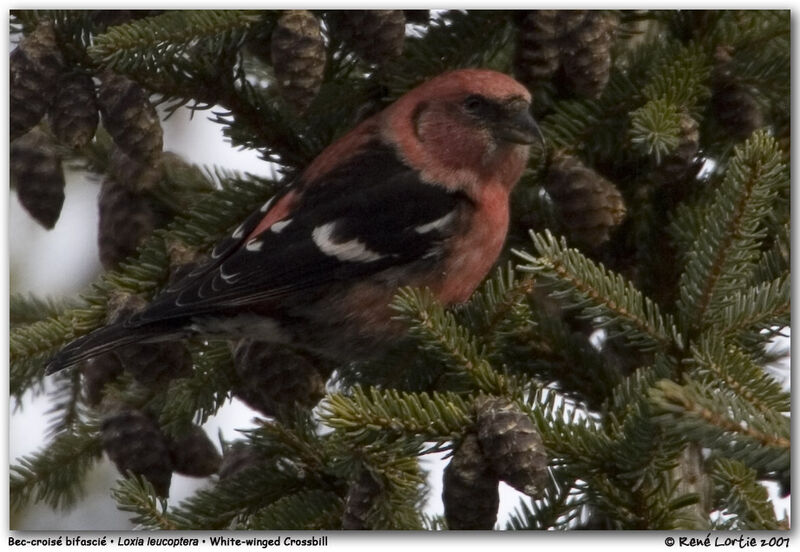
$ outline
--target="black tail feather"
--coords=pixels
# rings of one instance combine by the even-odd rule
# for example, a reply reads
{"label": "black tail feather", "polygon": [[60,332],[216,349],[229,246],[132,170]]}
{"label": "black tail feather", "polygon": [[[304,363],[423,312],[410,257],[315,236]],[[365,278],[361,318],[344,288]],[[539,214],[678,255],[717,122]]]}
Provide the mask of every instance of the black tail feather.
{"label": "black tail feather", "polygon": [[165,335],[164,329],[146,326],[142,326],[133,328],[127,327],[123,324],[114,324],[93,331],[69,343],[47,361],[45,374],[49,375],[64,369],[69,368],[85,360],[111,351],[119,347],[139,342],[151,342],[169,339],[170,335]]}

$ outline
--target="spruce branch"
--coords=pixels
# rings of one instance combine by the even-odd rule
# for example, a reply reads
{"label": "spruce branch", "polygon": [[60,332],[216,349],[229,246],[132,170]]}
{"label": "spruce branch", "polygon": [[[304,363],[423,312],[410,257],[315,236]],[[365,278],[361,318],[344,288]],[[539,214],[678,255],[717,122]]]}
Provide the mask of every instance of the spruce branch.
{"label": "spruce branch", "polygon": [[655,63],[651,63],[648,69],[647,83],[642,90],[642,95],[651,102],[661,100],[664,104],[688,111],[695,117],[701,115],[697,112],[699,106],[710,97],[710,91],[707,84],[711,69],[708,56],[702,49],[695,45],[675,47],[670,43],[665,49],[664,55],[657,59]]}
{"label": "spruce branch", "polygon": [[644,153],[654,158],[656,164],[660,164],[662,159],[678,146],[681,127],[681,115],[676,107],[660,98],[656,100],[652,100],[631,113],[631,127],[629,135],[632,144]]}
{"label": "spruce branch", "polygon": [[547,230],[544,234],[530,232],[539,256],[535,257],[525,251],[514,251],[526,264],[519,267],[522,271],[533,272],[542,276],[554,289],[552,295],[567,302],[570,306],[581,309],[585,316],[600,319],[602,326],[609,326],[616,334],[625,336],[631,343],[645,351],[679,349],[683,347],[681,338],[675,329],[670,316],[661,314],[657,305],[647,298],[628,281],[621,276],[592,261],[573,248],[568,248],[563,237],[559,241]]}
{"label": "spruce branch", "polygon": [[704,446],[713,448],[728,457],[739,460],[762,470],[779,470],[788,467],[790,449],[789,430],[789,418],[779,421],[765,417],[756,409],[744,400],[729,394],[718,393],[715,389],[690,380],[683,386],[668,380],[661,380],[650,391],[651,400],[661,412],[666,423],[689,438],[697,440]]}
{"label": "spruce branch", "polygon": [[769,500],[767,490],[757,480],[757,473],[741,462],[725,458],[716,458],[711,465],[711,473],[715,486],[715,492],[718,504],[724,504],[723,515],[736,515],[735,519],[726,522],[726,528],[733,530],[778,530],[787,528],[777,521],[773,504]]}
{"label": "spruce branch", "polygon": [[17,293],[12,293],[9,302],[9,322],[13,326],[38,322],[48,318],[55,317],[62,311],[75,306],[73,300],[64,299],[41,298],[31,294],[25,295]]}
{"label": "spruce branch", "polygon": [[717,332],[721,331],[726,335],[735,336],[744,331],[757,331],[776,326],[781,327],[788,327],[790,323],[791,307],[791,297],[790,278],[787,274],[771,281],[763,282],[750,287],[736,291],[709,308],[708,317],[711,326]]}
{"label": "spruce branch", "polygon": [[174,379],[169,384],[167,392],[169,398],[161,411],[159,423],[163,430],[172,435],[177,436],[184,432],[194,423],[202,425],[221,408],[228,399],[231,386],[230,374],[233,369],[232,359],[227,342],[220,341],[207,343],[198,348],[193,348],[193,368],[191,377]]}
{"label": "spruce branch", "polygon": [[85,412],[82,406],[82,377],[79,370],[74,370],[57,376],[55,384],[56,388],[47,395],[52,404],[47,413],[53,417],[48,426],[47,435],[51,438],[63,432],[74,432],[76,427],[85,417]]}
{"label": "spruce branch", "polygon": [[715,331],[710,331],[696,344],[692,345],[692,359],[693,373],[700,377],[710,385],[725,385],[732,394],[750,403],[766,418],[771,418],[780,424],[785,421],[784,415],[791,411],[791,397],[762,367],[758,365],[739,347],[723,339]]}
{"label": "spruce branch", "polygon": [[408,323],[410,327],[409,334],[420,342],[426,352],[441,361],[452,367],[453,371],[467,375],[478,389],[490,394],[504,395],[510,393],[513,385],[509,378],[496,371],[485,357],[483,348],[478,346],[477,341],[468,329],[458,323],[454,315],[443,308],[434,298],[432,293],[426,289],[401,288],[391,306],[399,313],[398,319]]}
{"label": "spruce branch", "polygon": [[725,179],[707,209],[702,228],[688,257],[687,265],[680,279],[680,294],[679,307],[685,326],[697,328],[707,324],[710,310],[732,293],[736,292],[751,271],[757,254],[757,249],[764,237],[762,221],[768,214],[778,189],[787,183],[785,170],[776,141],[764,132],[756,132],[745,144],[736,148],[734,156],[727,169]]}
{"label": "spruce branch", "polygon": [[119,72],[127,73],[135,71],[157,73],[170,65],[169,61],[175,61],[186,55],[188,49],[199,40],[219,37],[244,29],[261,19],[261,13],[244,10],[175,10],[156,16],[109,28],[105,33],[95,37],[93,45],[88,48],[88,54],[97,63]]}
{"label": "spruce branch", "polygon": [[17,464],[11,465],[9,492],[11,507],[17,510],[32,502],[44,502],[56,509],[66,509],[74,505],[83,495],[83,479],[102,453],[102,449],[97,422],[88,422],[75,425],[73,431],[63,432],[55,436],[46,447],[36,453],[21,457]]}
{"label": "spruce branch", "polygon": [[458,438],[467,426],[474,422],[470,408],[459,395],[452,393],[403,393],[393,390],[364,389],[355,386],[350,396],[340,393],[329,395],[320,406],[320,415],[328,426],[345,431],[349,437],[358,442],[373,442],[379,433],[379,439],[409,437],[424,441],[445,442]]}
{"label": "spruce branch", "polygon": [[158,497],[153,486],[146,478],[130,473],[126,477],[119,479],[116,484],[111,490],[111,495],[117,504],[119,510],[135,514],[131,519],[137,529],[150,530],[173,530],[177,529],[168,512],[168,500]]}
{"label": "spruce branch", "polygon": [[301,491],[281,498],[252,515],[247,521],[246,528],[257,530],[319,530],[336,528],[340,523],[344,504],[341,497],[330,491],[316,489],[307,491]]}

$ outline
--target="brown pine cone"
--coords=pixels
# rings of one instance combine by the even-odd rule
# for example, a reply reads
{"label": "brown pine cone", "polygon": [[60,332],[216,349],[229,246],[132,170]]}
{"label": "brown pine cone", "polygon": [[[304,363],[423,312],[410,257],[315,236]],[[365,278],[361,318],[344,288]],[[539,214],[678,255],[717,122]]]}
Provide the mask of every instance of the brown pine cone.
{"label": "brown pine cone", "polygon": [[287,407],[298,406],[310,408],[317,404],[325,392],[325,378],[318,368],[306,357],[288,348],[270,343],[246,339],[240,341],[235,348],[234,353],[235,368],[240,380],[240,385],[234,390],[234,394],[252,408],[268,416],[280,416]]}
{"label": "brown pine cone", "polygon": [[478,438],[481,449],[486,460],[492,467],[494,472],[500,479],[519,491],[536,498],[546,483],[548,459],[540,435],[530,418],[505,399],[495,398],[485,398],[476,402],[478,409],[477,416]]}
{"label": "brown pine cone", "polygon": [[16,189],[18,199],[27,212],[44,227],[48,229],[52,229],[59,218],[65,198],[64,190],[65,182],[61,160],[49,138],[44,132],[38,129],[34,129],[11,143],[9,152],[11,185]]}
{"label": "brown pine cone", "polygon": [[257,468],[263,461],[259,453],[244,441],[238,441],[233,443],[224,451],[220,465],[218,469],[218,473],[220,480],[228,479],[252,468]]}
{"label": "brown pine cone", "polygon": [[360,57],[367,62],[379,64],[393,57],[400,55],[403,49],[405,34],[405,16],[402,10],[343,10],[332,12],[330,20],[333,32],[337,34]]}
{"label": "brown pine cone", "polygon": [[44,21],[38,24],[35,30],[21,40],[10,56],[10,101],[9,105],[10,127],[10,140],[14,140],[27,132],[41,120],[55,96],[60,75],[64,66],[64,61],[57,44],[55,32],[52,23]]}
{"label": "brown pine cone", "polygon": [[155,207],[151,199],[132,190],[125,184],[120,183],[113,177],[107,175],[102,184],[99,200],[99,221],[98,240],[100,259],[105,269],[112,269],[121,261],[131,255],[153,230],[164,222],[164,216]]}
{"label": "brown pine cone", "polygon": [[283,97],[300,112],[308,108],[319,91],[323,80],[326,57],[325,46],[318,19],[310,12],[305,10],[291,10],[284,13],[279,19],[271,37],[271,58],[277,83]]}
{"label": "brown pine cone", "polygon": [[764,126],[764,118],[761,108],[756,99],[756,92],[751,88],[740,82],[734,71],[733,58],[734,48],[722,45],[718,47],[715,53],[715,64],[712,74],[712,90],[711,105],[713,114],[724,130],[736,139],[741,140],[748,138],[752,132]]}
{"label": "brown pine cone", "polygon": [[109,160],[107,172],[116,182],[123,183],[125,187],[137,193],[154,189],[161,179],[163,175],[162,161],[168,154],[152,159],[142,159],[130,156],[118,147],[113,147]]}
{"label": "brown pine cone", "polygon": [[764,126],[764,117],[761,109],[752,90],[743,85],[734,83],[713,87],[711,102],[713,113],[720,125],[732,136],[736,139],[741,140],[748,138],[754,131]]}
{"label": "brown pine cone", "polygon": [[83,391],[87,404],[91,406],[98,406],[101,402],[103,398],[103,391],[106,384],[112,382],[122,373],[123,369],[119,360],[115,353],[111,352],[93,357],[89,359],[81,364],[81,369],[83,381]]}
{"label": "brown pine cone", "polygon": [[533,10],[523,14],[518,24],[519,30],[518,41],[515,49],[514,66],[514,73],[518,79],[528,87],[533,88],[542,82],[550,79],[559,67],[560,47],[557,18],[560,12],[555,10]]}
{"label": "brown pine cone", "polygon": [[79,148],[87,145],[93,139],[99,119],[94,83],[90,75],[80,72],[74,72],[61,78],[53,104],[49,108],[48,117],[54,134],[60,142],[72,148]]}
{"label": "brown pine cone", "polygon": [[499,479],[483,455],[476,434],[468,433],[464,438],[444,471],[442,496],[445,516],[450,530],[476,529],[489,530],[493,528],[496,521],[499,504]]}
{"label": "brown pine cone", "polygon": [[198,477],[205,477],[215,474],[219,470],[222,458],[213,443],[202,428],[198,426],[192,426],[189,432],[179,437],[170,439],[168,445],[174,472],[189,476]]}
{"label": "brown pine cone", "polygon": [[168,497],[172,474],[172,464],[165,438],[157,424],[140,410],[123,409],[105,416],[101,425],[101,437],[103,449],[122,475],[127,476],[128,471],[146,478],[153,486],[159,496]]}
{"label": "brown pine cone", "polygon": [[[611,49],[613,42],[613,34],[617,24],[616,18],[601,11],[588,11],[582,22],[569,32],[562,36],[563,52],[561,58],[565,81],[570,90],[580,96],[596,98],[601,95],[609,80],[611,68]],[[571,16],[563,16],[567,19]]]}
{"label": "brown pine cone", "polygon": [[342,520],[342,529],[347,530],[361,530],[368,529],[368,519],[370,510],[374,503],[376,496],[381,492],[381,486],[367,470],[362,470],[358,478],[350,484],[345,501],[345,505]]}
{"label": "brown pine cone", "polygon": [[545,179],[545,186],[548,193],[553,200],[559,212],[569,238],[579,245],[596,247],[606,242],[610,237],[611,231],[623,221],[626,211],[623,199],[616,186],[586,166],[577,158],[563,152],[557,152],[553,157]]}
{"label": "brown pine cone", "polygon": [[112,137],[116,145],[128,155],[141,160],[152,159],[161,153],[163,146],[163,134],[158,116],[144,89],[136,83],[122,76],[106,71],[101,77],[101,84],[98,91],[98,102],[104,126]]}

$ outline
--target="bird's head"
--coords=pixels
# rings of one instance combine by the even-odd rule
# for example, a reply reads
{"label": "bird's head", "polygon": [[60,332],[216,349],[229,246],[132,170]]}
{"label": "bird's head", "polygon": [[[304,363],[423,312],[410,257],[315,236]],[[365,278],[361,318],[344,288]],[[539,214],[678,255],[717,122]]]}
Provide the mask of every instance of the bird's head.
{"label": "bird's head", "polygon": [[[488,178],[496,178],[509,188],[516,183],[527,160],[529,145],[541,139],[541,134],[530,112],[531,95],[525,87],[509,76],[491,70],[465,69],[442,74],[419,86],[400,98],[384,112],[384,128],[393,134],[389,139],[399,145],[400,152],[414,165],[429,168],[429,179],[436,181],[452,181],[455,176],[461,181],[467,178],[484,181]],[[446,173],[450,176],[441,178]]]}

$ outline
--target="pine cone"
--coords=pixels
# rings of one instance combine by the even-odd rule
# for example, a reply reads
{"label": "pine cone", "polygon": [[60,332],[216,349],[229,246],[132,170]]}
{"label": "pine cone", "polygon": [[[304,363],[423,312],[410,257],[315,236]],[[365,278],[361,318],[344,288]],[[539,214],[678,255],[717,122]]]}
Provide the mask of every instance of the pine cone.
{"label": "pine cone", "polygon": [[24,134],[39,122],[46,112],[56,93],[60,74],[64,65],[63,57],[58,47],[53,25],[49,22],[40,22],[32,33],[21,40],[10,56],[10,101],[9,105],[10,125],[10,140],[14,140]]}
{"label": "pine cone", "polygon": [[580,245],[596,247],[607,241],[612,230],[623,221],[626,211],[624,202],[617,187],[597,173],[583,165],[579,159],[564,153],[555,153],[545,180],[545,187],[557,207],[570,238]]}
{"label": "pine cone", "polygon": [[[611,67],[611,49],[613,42],[613,34],[617,24],[617,19],[600,11],[589,11],[580,24],[562,36],[564,50],[561,59],[566,84],[575,94],[595,99],[600,96],[608,83]],[[563,15],[565,29],[577,19],[576,14]]]}
{"label": "pine cone", "polygon": [[224,453],[218,471],[220,480],[231,478],[249,469],[258,467],[262,462],[262,458],[254,448],[243,441],[238,441],[231,444]]}
{"label": "pine cone", "polygon": [[289,101],[300,113],[308,108],[319,91],[323,80],[326,56],[325,47],[318,20],[311,12],[304,10],[291,10],[284,13],[279,19],[271,37],[271,58],[278,86],[284,98]]}
{"label": "pine cone", "polygon": [[756,130],[765,125],[761,108],[756,100],[754,93],[746,86],[735,83],[713,87],[711,102],[714,115],[725,131],[738,140],[746,139]]}
{"label": "pine cone", "polygon": [[170,440],[168,444],[173,470],[178,473],[189,476],[198,477],[205,477],[215,474],[219,470],[222,458],[216,448],[203,429],[198,426],[192,426],[189,432],[177,438]]}
{"label": "pine cone", "polygon": [[134,82],[122,76],[106,71],[101,78],[102,82],[99,88],[98,99],[104,126],[112,137],[116,145],[131,157],[144,160],[159,156],[163,147],[163,135],[158,116],[144,89]]}
{"label": "pine cone", "polygon": [[81,369],[83,380],[83,391],[87,404],[91,406],[98,406],[103,398],[103,391],[106,384],[112,382],[122,373],[123,369],[118,357],[113,352],[96,356],[89,359],[81,364]]}
{"label": "pine cone", "polygon": [[363,530],[369,528],[367,523],[370,510],[374,503],[375,499],[381,490],[381,486],[367,470],[362,470],[359,476],[355,481],[351,482],[345,501],[345,505],[342,520],[342,529],[347,530]]}
{"label": "pine cone", "polygon": [[234,364],[241,383],[233,393],[249,406],[268,416],[280,416],[283,410],[294,405],[305,407],[313,407],[325,394],[325,380],[319,370],[306,358],[288,348],[270,343],[246,339],[239,342],[234,351]]}
{"label": "pine cone", "polygon": [[163,222],[163,216],[155,208],[150,199],[131,190],[127,185],[119,183],[115,178],[108,176],[103,181],[99,198],[99,221],[98,240],[100,259],[104,267],[108,269],[114,268],[118,263],[131,255],[148,235]]}
{"label": "pine cone", "polygon": [[467,433],[444,471],[442,497],[444,505],[444,512],[449,528],[453,530],[472,529],[491,530],[496,522],[499,503],[499,480],[484,457],[476,435]]}
{"label": "pine cone", "polygon": [[521,412],[509,401],[498,398],[484,398],[476,403],[478,408],[477,421],[479,443],[487,462],[492,466],[494,472],[500,479],[522,493],[535,497],[541,490],[546,482],[548,461],[541,438],[536,428],[528,416]]}
{"label": "pine cone", "polygon": [[59,83],[55,99],[49,110],[48,115],[53,132],[60,142],[72,148],[79,148],[87,145],[94,136],[99,118],[96,100],[94,83],[90,75],[80,72],[75,72],[63,77]]}
{"label": "pine cone", "polygon": [[687,113],[683,113],[681,117],[680,127],[681,131],[678,146],[668,156],[664,158],[653,176],[656,183],[664,185],[669,185],[684,180],[690,173],[697,174],[699,167],[696,159],[699,149],[699,130],[698,123]]}
{"label": "pine cone", "polygon": [[64,191],[65,183],[61,160],[46,134],[38,129],[33,129],[25,135],[13,141],[10,146],[10,177],[12,186],[16,189],[19,201],[29,214],[43,226],[48,229],[52,229],[59,218],[65,197]]}
{"label": "pine cone", "polygon": [[528,87],[533,88],[543,81],[549,80],[559,67],[560,47],[557,18],[560,12],[555,10],[535,10],[524,13],[519,22],[519,32],[514,61],[514,72],[518,79]]}
{"label": "pine cone", "polygon": [[405,16],[402,10],[345,10],[333,12],[330,19],[332,30],[348,44],[358,56],[370,63],[379,64],[402,53],[405,35]]}
{"label": "pine cone", "polygon": [[172,466],[165,438],[157,424],[145,414],[137,410],[125,409],[105,416],[101,425],[101,437],[103,449],[122,475],[127,475],[128,470],[146,478],[154,487],[158,495],[164,497],[168,496],[172,473]]}
{"label": "pine cone", "polygon": [[712,92],[711,103],[712,111],[716,119],[726,132],[738,140],[746,139],[756,130],[764,125],[764,117],[753,90],[739,81],[734,71],[733,58],[733,48],[720,45],[715,53],[715,65],[712,75]]}
{"label": "pine cone", "polygon": [[165,156],[154,159],[142,159],[129,156],[118,147],[114,147],[109,158],[108,173],[116,182],[123,183],[125,187],[137,193],[154,189],[163,176],[162,161]]}

